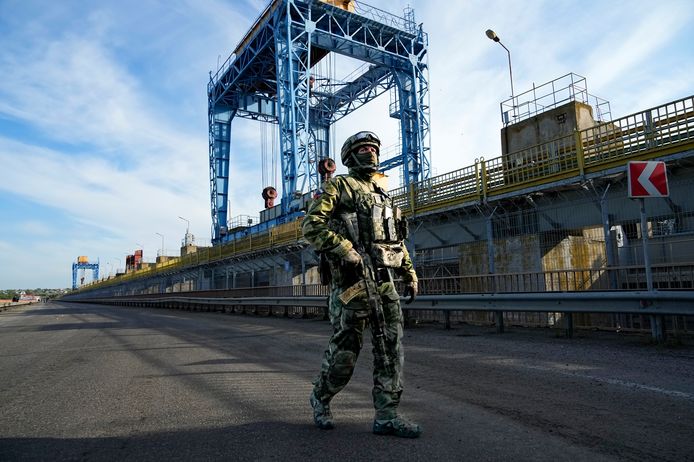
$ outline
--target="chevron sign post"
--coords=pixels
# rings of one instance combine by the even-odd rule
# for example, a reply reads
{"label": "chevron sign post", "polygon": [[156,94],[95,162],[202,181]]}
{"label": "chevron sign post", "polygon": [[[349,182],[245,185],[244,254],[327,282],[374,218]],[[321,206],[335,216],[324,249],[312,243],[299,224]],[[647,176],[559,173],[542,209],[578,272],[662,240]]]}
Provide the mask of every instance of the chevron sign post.
{"label": "chevron sign post", "polygon": [[[645,198],[661,198],[668,197],[669,193],[665,163],[661,161],[634,161],[628,163],[628,194],[630,198],[638,199],[640,203],[641,232],[643,245],[644,268],[645,270],[647,290],[650,292],[654,291],[653,278],[649,255],[648,241],[649,229],[645,206]],[[663,315],[651,315],[651,328],[653,336],[660,343],[664,343],[666,336],[665,323]]]}
{"label": "chevron sign post", "polygon": [[663,197],[668,197],[669,193],[665,163],[661,161],[633,161],[628,163],[628,182],[629,198],[636,198]]}

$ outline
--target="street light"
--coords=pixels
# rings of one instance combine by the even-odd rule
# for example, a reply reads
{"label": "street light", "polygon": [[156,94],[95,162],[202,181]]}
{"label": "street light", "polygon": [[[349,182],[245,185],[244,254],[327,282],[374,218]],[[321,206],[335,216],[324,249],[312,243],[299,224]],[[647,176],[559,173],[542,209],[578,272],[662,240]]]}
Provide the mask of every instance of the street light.
{"label": "street light", "polygon": [[190,224],[189,220],[183,217],[179,216],[177,217],[187,223],[186,234],[189,234],[189,224]]}
{"label": "street light", "polygon": [[514,118],[515,116],[515,107],[516,107],[514,99],[515,95],[514,91],[513,82],[510,50],[500,41],[500,39],[494,31],[489,28],[486,32],[487,37],[495,42],[499,43],[506,51],[508,56],[509,72],[510,76],[511,92],[511,97],[513,105],[514,111]]}
{"label": "street light", "polygon": [[[120,261],[121,261],[120,257],[113,257],[116,259],[116,263],[119,267],[120,265]],[[120,268],[116,267],[115,266],[115,271],[114,271],[116,275],[118,273],[118,269]]]}
{"label": "street light", "polygon": [[157,232],[153,233],[160,236],[162,240],[162,244],[160,256],[164,256],[164,235],[160,233]]}

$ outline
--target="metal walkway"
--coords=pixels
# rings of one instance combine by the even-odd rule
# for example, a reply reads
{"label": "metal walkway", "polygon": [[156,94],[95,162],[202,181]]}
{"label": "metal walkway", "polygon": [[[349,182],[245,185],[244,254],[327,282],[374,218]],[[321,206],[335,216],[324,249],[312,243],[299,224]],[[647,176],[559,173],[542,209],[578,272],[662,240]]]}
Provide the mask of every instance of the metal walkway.
{"label": "metal walkway", "polygon": [[419,215],[486,201],[514,195],[522,191],[539,190],[580,181],[588,177],[606,175],[616,168],[623,169],[628,161],[658,159],[672,154],[694,151],[694,95],[689,97],[576,132],[572,135],[559,138],[527,149],[491,159],[479,159],[473,165],[425,180],[408,187],[402,187],[390,192],[397,204],[409,215]]}

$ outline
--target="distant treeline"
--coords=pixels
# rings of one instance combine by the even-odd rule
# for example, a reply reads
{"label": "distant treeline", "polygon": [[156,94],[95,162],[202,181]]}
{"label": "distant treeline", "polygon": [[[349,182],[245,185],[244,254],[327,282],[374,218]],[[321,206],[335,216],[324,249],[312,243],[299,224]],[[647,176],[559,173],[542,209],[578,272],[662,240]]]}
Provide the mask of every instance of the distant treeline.
{"label": "distant treeline", "polygon": [[47,289],[37,288],[35,289],[10,289],[0,290],[0,299],[11,299],[18,296],[23,293],[28,294],[39,296],[43,298],[46,298],[59,295],[63,293],[68,289]]}

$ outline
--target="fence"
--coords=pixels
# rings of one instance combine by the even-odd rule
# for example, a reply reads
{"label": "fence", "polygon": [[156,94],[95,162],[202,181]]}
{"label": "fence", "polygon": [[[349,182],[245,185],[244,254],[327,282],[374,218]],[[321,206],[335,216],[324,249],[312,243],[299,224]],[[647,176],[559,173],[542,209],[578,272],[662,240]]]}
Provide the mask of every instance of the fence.
{"label": "fence", "polygon": [[[649,199],[646,203],[647,229],[641,229],[638,203],[627,199],[624,185],[617,181],[608,188],[594,188],[590,185],[580,191],[518,197],[515,201],[499,202],[495,208],[473,210],[455,221],[452,232],[445,233],[445,223],[433,229],[441,238],[454,240],[457,244],[431,247],[421,243],[414,254],[424,294],[584,291],[624,291],[647,290],[642,235],[646,232],[655,290],[694,290],[694,206],[687,196],[694,187],[694,180],[682,174],[672,182],[672,197],[665,199]],[[577,317],[578,326],[614,329],[649,329],[648,317],[630,315],[586,315]],[[511,324],[553,326],[560,318],[553,314],[505,313],[505,319]],[[453,318],[460,321],[485,323],[493,321],[489,313],[459,313]],[[687,330],[687,321],[682,318],[670,320],[673,328],[681,324]],[[435,313],[424,313],[423,320],[437,317]]]}

